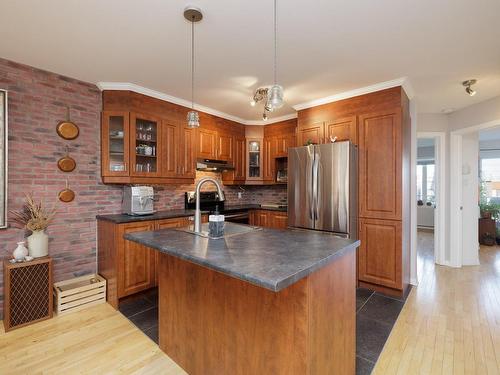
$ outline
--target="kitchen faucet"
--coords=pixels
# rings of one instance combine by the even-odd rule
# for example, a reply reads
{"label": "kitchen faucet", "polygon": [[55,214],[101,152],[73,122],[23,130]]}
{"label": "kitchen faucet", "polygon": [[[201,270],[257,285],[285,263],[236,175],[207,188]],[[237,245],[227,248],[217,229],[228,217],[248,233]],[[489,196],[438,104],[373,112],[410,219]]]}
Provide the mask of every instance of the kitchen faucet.
{"label": "kitchen faucet", "polygon": [[215,184],[217,189],[217,193],[220,201],[225,201],[225,196],[219,181],[211,177],[205,177],[200,179],[196,185],[195,193],[196,205],[196,209],[194,221],[194,233],[201,233],[201,221],[200,198],[200,192],[202,185],[207,182],[211,182]]}

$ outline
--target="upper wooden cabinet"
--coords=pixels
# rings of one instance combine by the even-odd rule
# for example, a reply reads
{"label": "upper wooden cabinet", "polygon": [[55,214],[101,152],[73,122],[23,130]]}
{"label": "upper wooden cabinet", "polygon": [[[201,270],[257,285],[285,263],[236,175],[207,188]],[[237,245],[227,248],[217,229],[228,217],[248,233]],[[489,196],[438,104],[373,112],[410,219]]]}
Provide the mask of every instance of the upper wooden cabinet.
{"label": "upper wooden cabinet", "polygon": [[271,138],[265,138],[263,142],[263,177],[262,177],[264,181],[275,182],[275,150],[276,144],[275,139]]}
{"label": "upper wooden cabinet", "polygon": [[359,178],[358,182],[359,196],[359,216],[365,218],[372,218],[402,220],[402,137],[401,108],[368,114],[359,116]]}
{"label": "upper wooden cabinet", "polygon": [[164,148],[164,151],[160,153],[160,164],[162,168],[162,176],[177,177],[179,174],[179,126],[164,120],[161,127],[161,143]]}
{"label": "upper wooden cabinet", "polygon": [[181,132],[179,152],[179,176],[184,179],[195,179],[196,175],[196,167],[195,169],[196,162],[197,138],[196,140],[197,134],[195,129],[185,126],[181,126]]}
{"label": "upper wooden cabinet", "polygon": [[234,138],[234,161],[233,159],[234,166],[234,170],[228,171],[222,173],[222,179],[225,185],[243,184],[245,182],[246,170],[246,140],[243,136],[238,136]]}
{"label": "upper wooden cabinet", "polygon": [[232,134],[218,131],[217,134],[217,154],[216,158],[219,160],[228,161],[230,162],[233,161],[234,142],[234,138]]}
{"label": "upper wooden cabinet", "polygon": [[200,127],[198,130],[198,150],[197,150],[199,158],[210,159],[217,159],[218,143],[218,139],[217,130],[207,129]]}
{"label": "upper wooden cabinet", "polygon": [[293,147],[295,147],[296,142],[296,138],[295,133],[291,133],[293,134],[285,134],[278,136],[276,136],[275,141],[275,156],[276,158],[283,157],[288,157],[288,148]]}
{"label": "upper wooden cabinet", "polygon": [[328,143],[332,139],[337,137],[337,141],[346,141],[350,140],[353,144],[357,144],[357,116],[351,116],[351,117],[329,121],[325,122],[325,142]]}
{"label": "upper wooden cabinet", "polygon": [[297,146],[303,146],[309,143],[316,144],[320,144],[324,143],[325,138],[324,133],[325,135],[324,126],[324,122],[317,122],[309,125],[299,126],[297,136]]}
{"label": "upper wooden cabinet", "polygon": [[156,177],[160,176],[161,162],[158,156],[158,150],[162,150],[161,137],[161,121],[159,118],[145,114],[130,113],[130,136],[133,140],[130,144],[130,150],[131,176],[146,177]]}
{"label": "upper wooden cabinet", "polygon": [[129,176],[130,171],[129,154],[129,113],[120,111],[107,111],[102,113],[101,142],[102,153],[101,160],[101,166],[102,176],[117,177]]}

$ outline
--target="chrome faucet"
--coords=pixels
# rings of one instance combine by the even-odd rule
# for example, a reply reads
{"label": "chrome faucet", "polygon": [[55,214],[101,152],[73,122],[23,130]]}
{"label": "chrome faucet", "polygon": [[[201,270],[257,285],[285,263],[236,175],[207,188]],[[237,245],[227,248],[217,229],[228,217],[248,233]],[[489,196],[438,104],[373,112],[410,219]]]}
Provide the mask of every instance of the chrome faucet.
{"label": "chrome faucet", "polygon": [[195,217],[194,222],[194,233],[201,233],[201,221],[200,198],[200,192],[202,185],[207,182],[211,182],[215,184],[217,189],[217,193],[220,201],[225,201],[225,196],[219,181],[211,177],[204,177],[198,181],[195,191],[196,207]]}

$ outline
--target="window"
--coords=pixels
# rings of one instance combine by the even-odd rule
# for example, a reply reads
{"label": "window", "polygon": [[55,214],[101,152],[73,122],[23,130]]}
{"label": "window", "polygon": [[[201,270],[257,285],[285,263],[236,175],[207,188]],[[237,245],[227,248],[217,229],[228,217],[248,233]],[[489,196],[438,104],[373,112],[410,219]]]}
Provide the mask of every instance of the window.
{"label": "window", "polygon": [[417,200],[422,202],[424,205],[428,203],[435,204],[435,164],[418,164],[417,167]]}
{"label": "window", "polygon": [[480,174],[482,185],[481,190],[482,188],[481,194],[483,199],[486,199],[486,203],[500,203],[500,158],[482,158],[480,162]]}

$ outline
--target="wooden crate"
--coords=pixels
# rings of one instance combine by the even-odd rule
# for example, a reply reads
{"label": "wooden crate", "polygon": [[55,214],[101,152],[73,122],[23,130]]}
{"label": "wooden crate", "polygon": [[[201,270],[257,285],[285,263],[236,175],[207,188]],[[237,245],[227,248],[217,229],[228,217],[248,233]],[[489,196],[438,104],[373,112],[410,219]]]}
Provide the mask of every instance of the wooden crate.
{"label": "wooden crate", "polygon": [[101,275],[91,274],[72,279],[55,283],[53,287],[55,311],[60,315],[81,310],[85,308],[106,302],[106,281]]}

